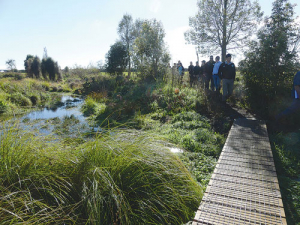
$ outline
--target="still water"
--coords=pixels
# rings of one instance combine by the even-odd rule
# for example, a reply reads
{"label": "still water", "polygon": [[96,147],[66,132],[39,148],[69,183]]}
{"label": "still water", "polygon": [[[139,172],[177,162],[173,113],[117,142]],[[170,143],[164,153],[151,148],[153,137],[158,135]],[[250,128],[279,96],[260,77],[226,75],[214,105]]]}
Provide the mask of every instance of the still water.
{"label": "still water", "polygon": [[76,96],[62,95],[60,101],[53,106],[33,111],[25,115],[14,118],[8,121],[11,123],[16,123],[19,129],[27,131],[36,133],[36,135],[47,135],[51,134],[58,135],[64,137],[68,136],[73,137],[77,136],[78,134],[95,132],[97,129],[89,124],[87,118],[83,116],[83,115],[80,109],[84,102],[84,99]]}

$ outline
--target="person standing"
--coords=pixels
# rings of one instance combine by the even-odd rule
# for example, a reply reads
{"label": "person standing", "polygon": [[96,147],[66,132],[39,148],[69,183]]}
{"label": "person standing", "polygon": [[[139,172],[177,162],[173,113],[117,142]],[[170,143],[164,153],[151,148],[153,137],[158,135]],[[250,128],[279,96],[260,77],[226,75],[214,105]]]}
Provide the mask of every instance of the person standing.
{"label": "person standing", "polygon": [[193,63],[191,62],[190,61],[190,66],[188,68],[189,75],[190,81],[190,87],[192,87],[195,82],[194,67]]}
{"label": "person standing", "polygon": [[233,91],[234,82],[236,74],[236,69],[234,63],[231,62],[231,54],[227,54],[226,57],[226,61],[220,65],[218,73],[223,82],[223,92],[222,101],[226,101],[228,97],[229,97],[232,95]]}
{"label": "person standing", "polygon": [[210,60],[206,63],[204,68],[205,80],[205,89],[209,90],[209,82],[212,84],[210,84],[212,91],[214,87],[214,85],[212,77],[213,69],[215,62],[213,60],[213,56],[210,56]]}
{"label": "person standing", "polygon": [[213,90],[215,90],[218,95],[220,92],[220,82],[221,80],[218,74],[219,68],[222,63],[219,56],[218,55],[215,59],[216,61],[213,68],[213,76],[214,86]]}
{"label": "person standing", "polygon": [[182,85],[184,73],[184,68],[181,62],[179,61],[180,62],[179,65],[178,69],[179,77],[179,85]]}
{"label": "person standing", "polygon": [[201,72],[201,66],[200,68],[199,63],[197,60],[196,65],[194,68],[195,84],[197,80],[198,81],[199,81]]}
{"label": "person standing", "polygon": [[205,74],[204,70],[206,62],[205,61],[204,59],[201,63],[200,72],[199,79],[200,87],[203,88],[205,83]]}

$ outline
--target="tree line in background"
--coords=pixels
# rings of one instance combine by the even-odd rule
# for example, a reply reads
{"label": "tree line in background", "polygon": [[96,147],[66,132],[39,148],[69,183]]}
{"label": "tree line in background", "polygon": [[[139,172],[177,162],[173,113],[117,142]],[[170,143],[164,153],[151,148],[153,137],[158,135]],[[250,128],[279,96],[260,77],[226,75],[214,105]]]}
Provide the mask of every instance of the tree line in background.
{"label": "tree line in background", "polygon": [[138,71],[139,75],[143,77],[150,77],[155,79],[162,76],[169,64],[170,56],[164,42],[165,33],[162,24],[155,19],[149,20],[145,20],[137,19],[135,22],[129,14],[125,14],[119,24],[118,29],[120,40],[115,41],[117,42],[111,46],[110,49],[106,55],[106,69],[109,74],[122,74],[127,68],[128,72],[128,76],[130,77],[132,68]]}
{"label": "tree line in background", "polygon": [[32,78],[36,78],[38,79],[42,77],[47,80],[55,81],[56,80],[62,80],[62,75],[59,67],[57,62],[56,62],[50,57],[48,57],[46,48],[45,50],[44,48],[44,55],[42,60],[42,62],[38,56],[28,55],[24,61],[24,66],[28,77]]}

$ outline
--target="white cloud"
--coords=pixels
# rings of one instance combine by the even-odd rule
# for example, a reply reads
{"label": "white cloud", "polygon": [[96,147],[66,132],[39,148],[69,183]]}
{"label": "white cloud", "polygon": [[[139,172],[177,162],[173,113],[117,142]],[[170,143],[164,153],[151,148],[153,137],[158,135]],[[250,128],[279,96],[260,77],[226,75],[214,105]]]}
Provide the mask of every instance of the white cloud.
{"label": "white cloud", "polygon": [[156,13],[160,10],[161,6],[161,0],[152,0],[150,7],[150,11],[154,13]]}

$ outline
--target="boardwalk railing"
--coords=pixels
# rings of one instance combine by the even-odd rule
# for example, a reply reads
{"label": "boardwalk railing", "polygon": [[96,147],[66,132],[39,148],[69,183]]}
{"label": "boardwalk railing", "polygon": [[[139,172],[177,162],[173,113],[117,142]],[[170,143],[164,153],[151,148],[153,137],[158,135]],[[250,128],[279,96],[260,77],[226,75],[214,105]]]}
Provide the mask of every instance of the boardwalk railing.
{"label": "boardwalk railing", "polygon": [[231,129],[213,174],[194,219],[193,225],[205,224],[214,225],[228,224],[232,225],[237,224],[264,224],[268,225],[275,224],[286,224],[286,220],[279,187],[274,162],[265,122],[252,119],[236,119]]}

